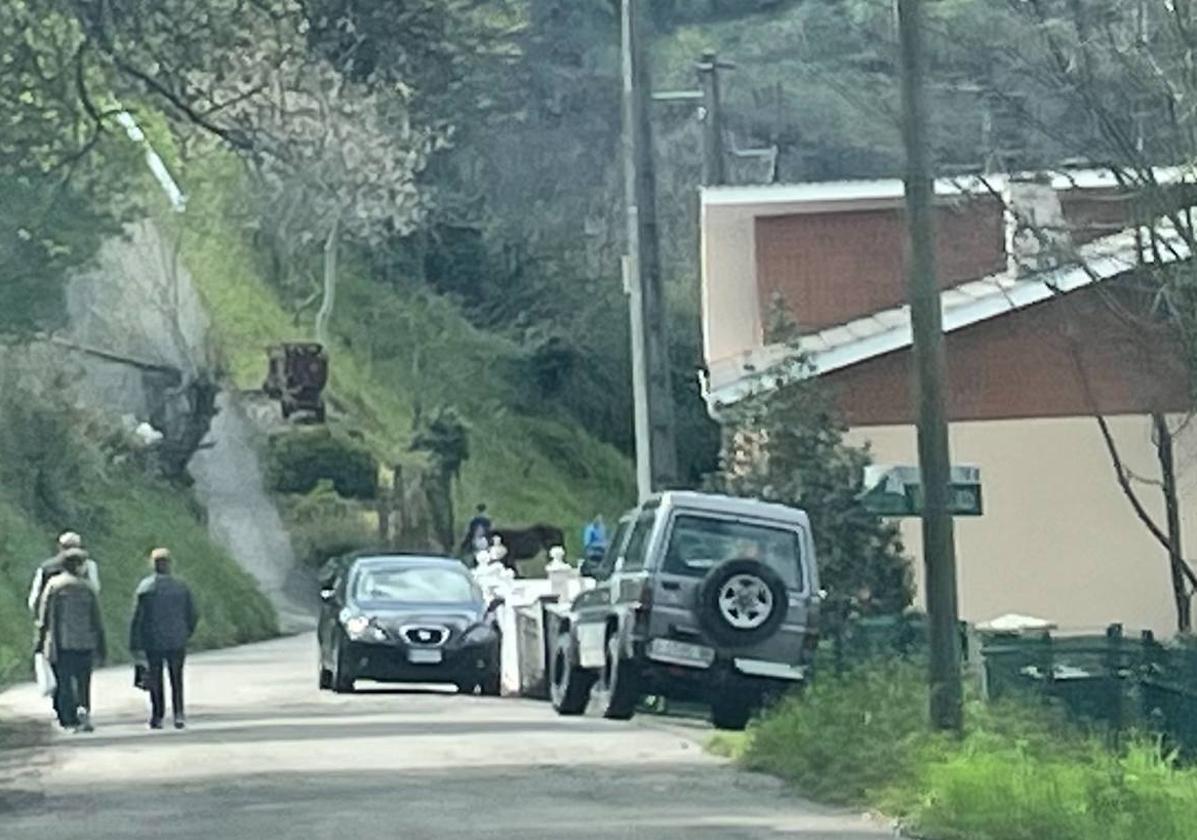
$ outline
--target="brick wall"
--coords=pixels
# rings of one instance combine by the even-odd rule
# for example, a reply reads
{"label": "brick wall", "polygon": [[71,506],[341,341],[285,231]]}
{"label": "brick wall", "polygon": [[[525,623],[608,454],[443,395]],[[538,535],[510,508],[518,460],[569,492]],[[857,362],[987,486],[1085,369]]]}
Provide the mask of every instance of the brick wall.
{"label": "brick wall", "polygon": [[[1109,304],[1108,291],[1088,289],[1051,300],[947,334],[949,415],[952,421],[1084,416],[1093,413],[1067,335],[1075,335],[1094,399],[1102,412],[1110,415],[1144,413],[1152,410],[1183,411],[1190,405],[1189,376],[1181,362],[1181,349],[1164,334],[1128,326]],[[825,375],[824,380],[833,390],[850,426],[909,424],[916,420],[910,398],[910,352],[904,349]]]}
{"label": "brick wall", "polygon": [[[762,322],[767,323],[768,309],[777,295],[782,297],[804,332],[815,331],[905,303],[906,297],[904,262],[906,235],[904,215],[901,208],[802,214],[757,218],[756,239]],[[956,206],[939,208],[937,236],[941,284],[944,288],[1005,269],[1003,212],[997,199],[981,198]]]}

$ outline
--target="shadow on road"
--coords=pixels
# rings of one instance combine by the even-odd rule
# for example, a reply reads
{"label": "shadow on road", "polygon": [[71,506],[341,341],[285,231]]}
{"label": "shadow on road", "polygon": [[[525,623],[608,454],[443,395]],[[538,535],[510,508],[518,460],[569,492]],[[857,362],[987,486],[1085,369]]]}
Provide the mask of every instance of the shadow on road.
{"label": "shadow on road", "polygon": [[43,800],[44,796],[38,785],[41,770],[50,759],[43,753],[34,753],[35,748],[43,747],[47,743],[50,733],[50,722],[22,719],[2,719],[0,723],[0,816],[28,807],[35,806]]}
{"label": "shadow on road", "polygon": [[[193,725],[187,730],[172,737],[172,746],[183,746],[173,738],[183,738],[193,744],[234,742],[241,743],[284,741],[288,742],[333,740],[338,741],[406,736],[467,738],[475,736],[502,735],[517,737],[522,733],[566,732],[575,734],[609,731],[611,725],[600,721],[504,721],[500,720],[458,721],[371,721],[333,720],[326,723],[306,722],[290,724],[267,719],[241,726],[233,725],[205,726],[201,723]],[[95,734],[73,738],[70,743],[72,748],[85,749],[100,748],[142,737],[141,732],[106,736],[101,730]]]}
{"label": "shadow on road", "polygon": [[246,776],[233,775],[178,785],[92,786],[85,792],[53,797],[46,804],[5,820],[5,840],[88,837],[92,840],[121,840],[160,836],[165,826],[187,825],[186,837],[255,840],[268,837],[343,838],[349,830],[356,837],[402,837],[416,840],[467,837],[483,840],[556,840],[564,835],[577,840],[648,838],[655,840],[765,840],[781,836],[797,840],[877,840],[888,835],[859,817],[811,806],[800,812],[777,808],[776,786],[752,787],[751,778],[686,765],[609,764],[584,767],[512,766],[444,770],[336,772],[323,774],[276,772]]}

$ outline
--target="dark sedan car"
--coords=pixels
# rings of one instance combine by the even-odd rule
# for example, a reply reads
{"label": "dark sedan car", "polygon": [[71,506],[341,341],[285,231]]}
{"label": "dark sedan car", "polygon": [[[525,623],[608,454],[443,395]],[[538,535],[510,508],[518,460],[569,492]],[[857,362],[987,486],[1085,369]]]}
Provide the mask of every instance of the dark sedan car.
{"label": "dark sedan car", "polygon": [[468,570],[456,559],[420,556],[368,555],[351,557],[335,565],[322,584],[322,607],[318,630],[320,687],[340,693],[353,692],[356,679],[386,682],[427,683],[453,683],[465,694],[480,689],[483,694],[497,696],[500,691],[500,634],[494,610],[500,602],[486,603],[482,592]]}

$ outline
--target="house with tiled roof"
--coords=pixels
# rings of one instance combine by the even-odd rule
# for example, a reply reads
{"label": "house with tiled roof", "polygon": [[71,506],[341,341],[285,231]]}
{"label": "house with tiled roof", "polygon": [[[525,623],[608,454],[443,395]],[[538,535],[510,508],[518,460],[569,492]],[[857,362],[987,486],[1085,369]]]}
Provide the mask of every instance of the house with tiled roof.
{"label": "house with tiled roof", "polygon": [[[947,358],[947,401],[954,463],[979,466],[985,495],[983,516],[957,519],[961,615],[978,623],[1012,612],[1039,616],[1067,628],[1100,628],[1112,622],[1166,633],[1176,626],[1167,555],[1144,527],[1122,493],[1096,415],[1102,416],[1149,512],[1163,522],[1162,494],[1146,478],[1160,475],[1150,415],[1164,413],[1178,430],[1175,445],[1183,524],[1197,537],[1197,438],[1181,420],[1192,403],[1191,380],[1175,335],[1139,314],[1151,310],[1150,290],[1137,281],[1143,263],[1183,263],[1191,258],[1185,239],[1166,218],[1142,220],[1131,192],[1108,172],[1087,170],[1035,175],[971,177],[936,182],[937,247]],[[702,202],[702,289],[705,362],[703,393],[715,418],[751,394],[764,395],[789,375],[818,375],[833,395],[857,442],[869,444],[878,463],[917,464],[910,366],[911,326],[906,300],[904,199],[900,180],[706,189]],[[792,346],[771,343],[764,330],[775,305],[783,305],[799,329],[804,368],[792,365]],[[920,557],[918,520],[904,520],[903,533],[913,557]],[[1159,170],[1157,177],[1184,195],[1184,175],[1176,170]]]}

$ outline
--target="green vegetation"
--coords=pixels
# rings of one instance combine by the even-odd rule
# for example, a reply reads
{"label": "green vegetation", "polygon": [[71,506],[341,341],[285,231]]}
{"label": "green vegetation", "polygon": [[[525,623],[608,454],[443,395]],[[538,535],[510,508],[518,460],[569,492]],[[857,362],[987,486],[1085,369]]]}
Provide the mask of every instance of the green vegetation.
{"label": "green vegetation", "polygon": [[969,704],[967,735],[960,739],[930,733],[926,718],[927,701],[924,669],[912,663],[878,663],[838,676],[823,676],[800,696],[790,697],[753,724],[745,735],[719,735],[711,747],[749,768],[778,775],[809,796],[832,803],[873,806],[898,817],[915,835],[940,840],[1139,840],[1146,837],[1173,840],[1190,837],[1197,820],[1197,770],[1178,767],[1156,742],[1137,738],[1112,751],[1100,734],[1079,731],[1052,708],[1019,704]]}
{"label": "green vegetation", "polygon": [[370,500],[377,496],[379,464],[365,447],[324,427],[308,429],[301,428],[270,436],[264,458],[267,485],[276,492],[305,494],[314,491],[320,481],[327,480],[342,498]]}
{"label": "green vegetation", "polygon": [[[452,408],[469,427],[468,455],[454,489],[456,510],[470,510],[475,502],[486,501],[498,523],[552,522],[566,530],[572,552],[580,551],[580,526],[599,510],[613,516],[635,498],[628,460],[613,447],[597,441],[548,405],[538,404],[513,371],[520,370],[521,350],[510,341],[469,324],[454,303],[413,282],[385,283],[372,273],[368,263],[350,261],[342,268],[337,310],[332,322],[330,422],[358,436],[384,466],[398,464],[427,467],[427,456],[410,450],[416,431],[443,408]],[[267,344],[308,335],[309,326],[299,326],[299,315],[284,308],[285,297],[266,278],[265,259],[242,232],[254,224],[240,168],[231,157],[212,152],[180,165],[180,178],[190,195],[186,215],[163,217],[162,223],[181,237],[181,257],[209,308],[227,374],[236,388],[257,389],[264,380]]]}
{"label": "green vegetation", "polygon": [[274,612],[248,575],[211,542],[186,490],[150,478],[132,456],[122,451],[102,422],[76,409],[54,395],[33,393],[8,377],[0,390],[0,535],[0,683],[27,676],[31,667],[32,629],[25,601],[34,568],[51,554],[55,536],[67,528],[79,531],[100,567],[102,584],[101,605],[110,641],[110,661],[122,661],[126,656],[127,628],[135,585],[148,571],[147,553],[156,545],[168,545],[176,556],[178,574],[194,586],[202,616],[195,642],[197,648],[218,647],[268,638],[277,632]]}

